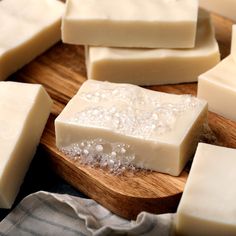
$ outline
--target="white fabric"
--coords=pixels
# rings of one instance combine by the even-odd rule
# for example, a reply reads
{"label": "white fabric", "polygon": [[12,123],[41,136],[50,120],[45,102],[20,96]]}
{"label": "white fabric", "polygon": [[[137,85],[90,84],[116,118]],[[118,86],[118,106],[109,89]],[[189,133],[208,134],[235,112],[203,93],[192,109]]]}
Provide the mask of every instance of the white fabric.
{"label": "white fabric", "polygon": [[171,231],[174,215],[172,214],[155,215],[143,212],[139,214],[136,221],[128,221],[113,214],[109,211],[92,200],[72,196],[64,194],[54,194],[46,192],[40,192],[27,196],[0,224],[0,235],[18,235],[16,236],[45,235],[69,236],[80,235],[82,236],[87,235],[101,236],[112,235],[120,235],[166,236],[171,234]]}

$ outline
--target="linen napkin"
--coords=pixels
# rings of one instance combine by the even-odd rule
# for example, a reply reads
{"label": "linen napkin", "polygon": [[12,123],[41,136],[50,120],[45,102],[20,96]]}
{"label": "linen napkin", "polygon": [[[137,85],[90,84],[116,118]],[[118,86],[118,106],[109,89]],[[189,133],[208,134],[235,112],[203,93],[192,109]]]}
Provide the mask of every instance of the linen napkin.
{"label": "linen napkin", "polygon": [[57,194],[41,191],[30,195],[21,201],[15,209],[4,219],[0,223],[0,235],[25,236],[36,235],[36,236],[40,235],[72,236],[76,235],[87,236],[87,235],[102,236],[110,235],[119,236],[123,235],[162,236],[166,236],[171,234],[174,214],[170,214],[156,215],[144,212],[140,213],[137,217],[136,221],[129,221],[115,215],[105,208],[98,204],[93,200],[72,196],[65,194]]}

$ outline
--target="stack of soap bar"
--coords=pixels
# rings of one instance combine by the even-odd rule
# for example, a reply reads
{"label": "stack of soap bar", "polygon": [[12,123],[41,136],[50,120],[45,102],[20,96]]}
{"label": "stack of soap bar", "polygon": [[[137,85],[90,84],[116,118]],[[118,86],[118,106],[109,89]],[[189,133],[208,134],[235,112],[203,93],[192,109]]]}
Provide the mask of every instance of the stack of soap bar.
{"label": "stack of soap bar", "polygon": [[4,80],[11,74],[16,71],[36,57],[58,41],[60,40],[60,29],[61,17],[64,11],[64,5],[61,1],[53,0],[5,0],[0,2],[0,55],[0,80]]}
{"label": "stack of soap bar", "polygon": [[197,81],[198,76],[213,67],[220,61],[220,57],[218,45],[215,39],[213,27],[208,13],[200,9],[199,13],[197,30],[196,43],[194,49],[133,49],[117,48],[95,47],[86,47],[86,61],[88,78],[103,81],[130,83],[140,85],[171,84]]}
{"label": "stack of soap bar", "polygon": [[68,0],[67,3],[66,13],[63,19],[62,30],[62,40],[67,43],[98,46],[121,47],[133,47],[156,48],[190,48],[194,47],[195,43],[196,28],[198,7],[198,1],[196,0],[119,0]]}
{"label": "stack of soap bar", "polygon": [[234,109],[235,105],[236,97],[236,64],[232,56],[228,56],[215,67],[207,72],[199,76],[198,89],[198,97],[207,100],[209,105],[209,110],[221,115],[232,120],[236,120],[236,110]]}
{"label": "stack of soap bar", "polygon": [[236,174],[235,170],[236,162],[236,150],[212,145],[200,143],[196,152],[191,170],[177,211],[176,226],[176,235],[187,236],[215,235],[220,236],[231,236],[236,235],[236,225],[235,221],[236,213],[236,193],[235,184]]}
{"label": "stack of soap bar", "polygon": [[199,0],[199,3],[200,7],[204,8],[209,11],[212,12],[214,12],[218,14],[231,19],[234,21],[236,21],[236,13],[235,15],[236,9],[236,1],[234,0],[223,0],[225,1],[219,0]]}
{"label": "stack of soap bar", "polygon": [[[132,163],[138,167],[145,168],[177,176],[181,173],[186,163],[194,152],[197,144],[199,135],[203,124],[206,120],[207,114],[207,103],[189,95],[175,95],[152,91],[134,85],[124,84],[118,84],[91,80],[87,80],[58,117],[55,121],[56,135],[56,144],[59,149],[64,149],[73,156],[77,154],[85,155],[89,158],[95,155],[108,160],[115,160],[126,154],[133,157]],[[111,148],[115,143],[119,143],[119,146],[125,147],[118,151]],[[92,150],[91,143],[94,145],[94,141],[97,147]],[[67,150],[69,146],[72,150]]]}
{"label": "stack of soap bar", "polygon": [[1,112],[0,119],[0,155],[1,159],[0,166],[0,208],[10,208],[14,201],[29,165],[35,152],[51,109],[52,102],[49,96],[41,85],[36,85],[11,82],[0,82],[0,108]]}

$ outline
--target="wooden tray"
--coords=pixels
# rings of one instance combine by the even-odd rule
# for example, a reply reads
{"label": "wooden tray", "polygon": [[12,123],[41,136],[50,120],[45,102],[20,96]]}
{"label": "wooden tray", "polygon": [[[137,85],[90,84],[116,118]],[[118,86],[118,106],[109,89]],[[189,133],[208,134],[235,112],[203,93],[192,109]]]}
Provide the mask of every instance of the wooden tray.
{"label": "wooden tray", "polygon": [[[55,171],[68,182],[116,214],[129,219],[133,219],[142,211],[146,211],[154,213],[158,213],[175,212],[182,193],[188,174],[186,169],[179,177],[172,177],[168,175],[152,172],[142,171],[135,173],[127,173],[123,176],[114,176],[105,171],[76,164],[71,161],[56,149],[55,144],[54,119],[58,115],[86,78],[86,71],[84,61],[84,52],[83,47],[59,43],[9,78],[9,79],[23,82],[36,83],[42,83],[54,101],[53,110],[41,140],[41,146],[47,153],[53,169]],[[209,120],[210,126],[217,137],[219,143],[224,146],[236,148],[236,123],[225,119],[213,113],[209,113]],[[213,19],[216,29],[216,36],[220,46],[222,58],[229,54],[231,35],[231,28],[232,22],[214,15]],[[180,94],[185,93],[196,94],[196,83],[166,86],[156,86],[150,87],[150,89],[172,93]]]}

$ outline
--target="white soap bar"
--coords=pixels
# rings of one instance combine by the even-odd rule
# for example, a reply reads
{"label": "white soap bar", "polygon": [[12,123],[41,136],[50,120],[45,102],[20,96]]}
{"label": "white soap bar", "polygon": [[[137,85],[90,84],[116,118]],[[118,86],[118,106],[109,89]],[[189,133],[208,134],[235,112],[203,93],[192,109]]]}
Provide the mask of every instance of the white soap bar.
{"label": "white soap bar", "polygon": [[199,76],[198,89],[198,97],[207,100],[209,105],[209,110],[221,115],[229,119],[236,120],[236,111],[235,107],[236,95],[236,64],[232,56],[228,56],[215,67],[207,72]]}
{"label": "white soap bar", "polygon": [[86,48],[86,61],[88,78],[103,81],[127,83],[142,85],[171,84],[197,81],[198,76],[216,65],[220,60],[219,48],[214,35],[214,30],[210,20],[209,14],[202,10],[199,13],[196,43],[195,48],[191,49],[128,49],[118,48],[90,47]]}
{"label": "white soap bar", "polygon": [[60,40],[60,31],[61,17],[64,11],[64,4],[56,0],[5,0],[0,2],[0,55],[0,80],[4,80],[11,74],[19,69]]}
{"label": "white soap bar", "polygon": [[67,6],[65,15],[63,19],[62,28],[62,40],[67,43],[100,46],[128,47],[163,48],[190,48],[194,47],[195,43],[196,28],[198,8],[198,0],[192,0],[118,0],[67,0]]}
{"label": "white soap bar", "polygon": [[36,85],[11,82],[0,82],[0,108],[1,112],[0,119],[0,155],[1,159],[0,166],[0,208],[10,208],[13,203],[23,181],[25,174],[34,155],[48,117],[50,113],[52,102],[49,96],[41,85]]}
{"label": "white soap bar", "polygon": [[234,21],[236,21],[236,13],[235,15],[236,9],[236,1],[234,0],[199,0],[199,6],[209,11],[214,12],[227,18],[229,18],[233,20]]}
{"label": "white soap bar", "polygon": [[[126,154],[133,157],[132,163],[138,167],[145,168],[177,176],[181,173],[185,165],[195,150],[202,125],[206,121],[207,111],[207,103],[203,101],[188,95],[177,95],[169,94],[148,90],[134,85],[124,84],[118,84],[91,80],[87,80],[58,117],[55,122],[56,134],[56,144],[58,148],[66,150],[74,156],[73,149],[80,146],[83,155],[89,155],[98,149],[90,151],[90,145],[84,146],[89,141],[97,142],[100,151],[104,150],[105,154],[110,158],[114,157],[121,158]],[[111,147],[118,143],[125,148],[121,150],[115,150]],[[102,146],[99,140],[103,140]],[[72,149],[68,151],[68,147]]]}
{"label": "white soap bar", "polygon": [[235,184],[236,174],[235,170],[236,162],[236,150],[207,144],[200,143],[197,149],[189,176],[177,211],[176,226],[176,234],[183,236],[203,236],[207,235],[222,236],[236,236],[236,191]]}
{"label": "white soap bar", "polygon": [[232,28],[232,34],[231,49],[231,54],[236,64],[236,25],[233,25]]}

